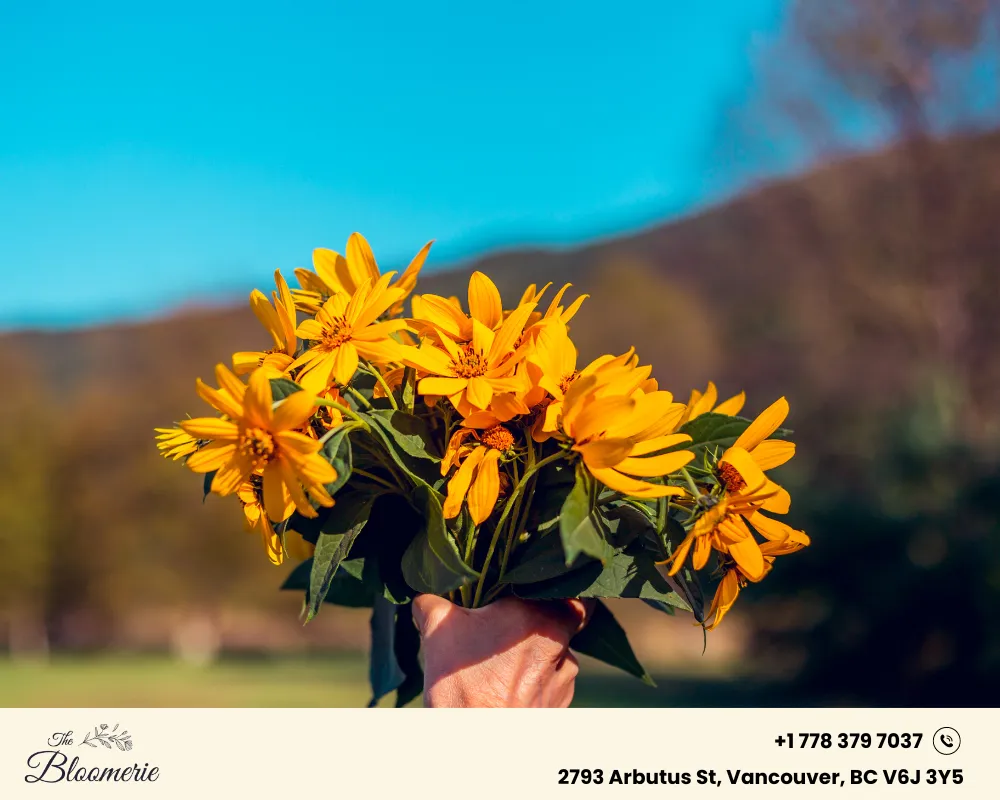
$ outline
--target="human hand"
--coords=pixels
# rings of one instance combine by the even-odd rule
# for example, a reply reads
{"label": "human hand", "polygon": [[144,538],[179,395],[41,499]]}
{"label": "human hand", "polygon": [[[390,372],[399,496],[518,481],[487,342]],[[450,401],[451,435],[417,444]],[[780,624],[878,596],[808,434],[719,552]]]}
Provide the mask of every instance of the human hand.
{"label": "human hand", "polygon": [[574,600],[539,602],[505,598],[479,609],[465,609],[437,596],[425,594],[416,597],[413,603],[413,618],[420,632],[425,661],[424,702],[427,707],[568,707],[573,697],[578,665],[568,646],[571,638],[585,626],[593,607],[593,601]]}

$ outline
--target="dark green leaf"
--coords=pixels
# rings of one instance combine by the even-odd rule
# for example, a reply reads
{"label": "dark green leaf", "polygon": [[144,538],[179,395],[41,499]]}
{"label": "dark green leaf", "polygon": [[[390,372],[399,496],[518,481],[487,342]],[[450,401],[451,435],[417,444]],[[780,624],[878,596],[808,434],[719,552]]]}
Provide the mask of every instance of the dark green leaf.
{"label": "dark green leaf", "polygon": [[594,508],[593,480],[581,464],[577,469],[575,485],[566,498],[560,514],[560,535],[567,566],[572,565],[581,553],[602,560],[610,556],[611,548],[604,538],[599,512]]}
{"label": "dark green leaf", "polygon": [[382,597],[375,597],[371,620],[371,646],[369,666],[369,674],[372,696],[369,707],[375,706],[381,698],[389,694],[403,684],[406,676],[397,662],[395,650],[395,637],[397,606]]}
{"label": "dark green leaf", "polygon": [[290,395],[304,390],[301,386],[287,378],[272,378],[270,383],[272,394],[272,398],[274,402],[285,399]]}
{"label": "dark green leaf", "polygon": [[317,540],[310,579],[307,621],[314,617],[326,596],[333,578],[342,561],[346,559],[354,542],[367,522],[374,496],[359,494],[352,495],[335,505],[324,529]]}
{"label": "dark green leaf", "polygon": [[638,598],[660,602],[686,610],[691,610],[681,595],[674,591],[668,581],[658,570],[651,556],[640,548],[636,548],[632,551],[617,552],[605,563],[590,561],[583,566],[551,579],[535,583],[514,585],[513,590],[516,595],[525,599],[561,599],[578,597],[615,598]]}
{"label": "dark green leaf", "polygon": [[560,537],[553,534],[541,535],[531,540],[520,549],[514,551],[513,561],[514,566],[505,573],[503,581],[511,584],[534,583],[555,578],[565,574],[568,570],[577,569],[585,565],[593,563],[589,558],[578,559],[572,567],[567,567],[564,549]]}
{"label": "dark green leaf", "polygon": [[298,564],[288,576],[280,588],[282,590],[308,590],[309,586],[309,582],[312,566],[312,559],[310,558]]}
{"label": "dark green leaf", "polygon": [[440,461],[441,457],[435,451],[434,445],[424,420],[411,414],[392,409],[367,411],[364,417],[372,421],[390,436],[402,451],[413,458]]}
{"label": "dark green leaf", "polygon": [[412,602],[397,607],[394,647],[396,661],[405,678],[397,689],[396,707],[402,707],[408,704],[422,693],[424,674],[419,659],[420,637],[412,617]]}
{"label": "dark green leaf", "polygon": [[412,496],[414,504],[423,517],[425,523],[403,555],[402,564],[403,575],[407,583],[414,591],[442,595],[479,577],[478,573],[466,564],[462,558],[456,543],[445,522],[440,502],[435,491],[425,485],[418,485]]}
{"label": "dark green leaf", "polygon": [[671,616],[675,615],[676,611],[675,607],[662,601],[643,598],[643,602],[649,606],[655,609]]}
{"label": "dark green leaf", "polygon": [[[682,443],[670,449],[694,449],[723,450],[733,445],[737,439],[746,429],[752,421],[742,417],[713,413],[705,413],[690,421],[680,428],[678,432],[690,435],[693,440],[689,443]],[[770,438],[783,438],[791,433],[785,429],[778,429]]]}
{"label": "dark green leaf", "polygon": [[375,440],[374,446],[387,452],[397,466],[413,481],[414,485],[426,485],[435,489],[443,485],[445,480],[441,475],[439,466],[440,460],[434,461],[431,456],[416,458],[407,453],[393,434],[389,432],[377,416],[381,411],[365,413],[371,428],[370,436]]}
{"label": "dark green leaf", "polygon": [[652,687],[655,683],[635,655],[624,630],[604,604],[598,601],[588,625],[570,641],[570,647],[578,652],[597,659],[639,678]]}
{"label": "dark green leaf", "polygon": [[203,501],[211,492],[211,486],[217,471],[212,471],[204,474],[203,487]]}
{"label": "dark green leaf", "polygon": [[[324,602],[345,607],[359,608],[372,607],[375,594],[370,586],[362,580],[365,559],[351,559],[343,561],[331,580]],[[284,590],[298,590],[305,592],[305,600],[308,609],[309,598],[308,594],[313,561],[311,558],[297,565],[280,588]]]}
{"label": "dark green leaf", "polygon": [[404,370],[401,383],[401,399],[403,407],[408,413],[412,413],[415,405],[416,393],[416,370],[412,367],[405,367]]}
{"label": "dark green leaf", "polygon": [[320,455],[332,465],[337,473],[337,479],[324,486],[331,496],[337,493],[349,480],[353,468],[352,449],[350,439],[350,430],[341,427],[328,438],[320,451]]}

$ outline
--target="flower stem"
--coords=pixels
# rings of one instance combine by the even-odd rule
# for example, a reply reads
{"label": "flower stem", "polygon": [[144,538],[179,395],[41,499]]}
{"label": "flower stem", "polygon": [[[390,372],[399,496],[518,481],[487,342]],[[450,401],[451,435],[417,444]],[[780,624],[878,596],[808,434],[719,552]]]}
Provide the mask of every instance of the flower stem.
{"label": "flower stem", "polygon": [[359,404],[370,410],[373,408],[371,404],[358,390],[351,386],[344,384],[341,388],[345,391],[350,393]]}
{"label": "flower stem", "polygon": [[386,487],[394,492],[399,491],[399,487],[365,470],[356,467],[352,469],[352,474],[356,474],[369,480]]}
{"label": "flower stem", "polygon": [[525,472],[520,481],[513,491],[505,506],[490,543],[475,594],[472,607],[477,608],[481,599],[488,568],[490,563],[501,533],[513,507],[515,501],[525,489],[529,478],[533,476],[537,471],[548,464],[565,457],[565,453],[560,450],[537,463]]}
{"label": "flower stem", "polygon": [[370,430],[368,424],[355,412],[348,407],[335,401],[324,398],[316,397],[316,404],[318,405],[333,408],[339,411],[345,416],[349,417],[359,424],[362,429],[366,431]]}
{"label": "flower stem", "polygon": [[367,371],[374,376],[383,389],[391,404],[394,410],[399,410],[399,407],[391,389],[380,372],[365,359],[363,363]]}

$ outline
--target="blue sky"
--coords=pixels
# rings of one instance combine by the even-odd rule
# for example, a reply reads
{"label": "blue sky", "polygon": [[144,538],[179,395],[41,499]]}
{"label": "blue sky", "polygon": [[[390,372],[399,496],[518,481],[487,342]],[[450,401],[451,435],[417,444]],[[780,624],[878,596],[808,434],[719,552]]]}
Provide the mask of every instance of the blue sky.
{"label": "blue sky", "polygon": [[730,188],[706,178],[709,138],[725,103],[748,83],[754,43],[779,28],[781,0],[719,0],[713,4],[653,2],[362,3],[306,2],[287,5],[179,0],[169,4],[35,2],[2,4],[0,26],[0,327],[77,325],[161,313],[184,303],[226,301],[269,281],[272,270],[307,265],[314,246],[342,247],[352,229],[366,233],[382,265],[398,266],[431,237],[437,240],[429,264],[437,268],[497,247],[524,244],[566,245],[631,229],[690,210]]}

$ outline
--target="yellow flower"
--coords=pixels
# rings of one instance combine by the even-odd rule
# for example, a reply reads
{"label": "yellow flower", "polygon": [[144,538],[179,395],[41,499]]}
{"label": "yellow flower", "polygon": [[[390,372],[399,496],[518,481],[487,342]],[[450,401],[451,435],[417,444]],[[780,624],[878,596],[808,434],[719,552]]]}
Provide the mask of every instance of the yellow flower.
{"label": "yellow flower", "polygon": [[265,351],[246,351],[234,353],[232,360],[234,372],[238,375],[246,374],[259,367],[266,367],[276,375],[284,374],[293,361],[297,346],[296,329],[296,312],[295,305],[288,287],[280,272],[276,270],[274,278],[279,291],[272,293],[273,306],[260,290],[253,290],[250,297],[251,310],[274,339],[275,346]]}
{"label": "yellow flower", "polygon": [[442,463],[442,475],[446,475],[453,465],[461,461],[461,465],[449,481],[446,500],[443,507],[444,518],[453,518],[460,513],[463,502],[467,499],[470,516],[476,525],[482,524],[491,514],[499,497],[500,487],[499,463],[502,455],[513,447],[514,438],[509,429],[501,425],[497,425],[481,433],[463,427],[452,436]]}
{"label": "yellow flower", "polygon": [[[530,304],[521,306],[504,319],[499,294],[490,280],[481,273],[475,273],[470,281],[469,297],[472,314],[468,317],[443,298],[435,298],[442,303],[423,321],[439,334],[436,341],[426,337],[420,347],[404,347],[403,363],[420,371],[423,376],[416,387],[419,395],[446,396],[463,417],[490,407],[495,395],[516,392],[523,383],[513,375],[517,363],[527,354],[527,345],[517,346],[526,322],[534,307]],[[445,305],[455,313],[446,316],[437,313]],[[426,304],[431,298],[425,294],[421,299]]]}
{"label": "yellow flower", "polygon": [[[294,271],[302,289],[292,291],[300,310],[316,314],[326,299],[339,293],[353,295],[367,282],[374,284],[378,282],[381,274],[368,241],[359,233],[352,233],[348,240],[345,257],[329,249],[319,248],[313,251],[313,261],[315,272],[300,268]],[[415,288],[418,275],[434,241],[430,241],[422,248],[392,287],[400,291],[394,304],[399,305]],[[393,306],[392,313],[398,309]]]}
{"label": "yellow flower", "polygon": [[757,578],[749,577],[735,562],[728,565],[718,586],[705,621],[707,630],[714,629],[732,607],[738,597],[740,590],[746,586],[748,582],[758,582],[769,573],[777,556],[795,552],[807,545],[809,541],[794,540],[789,539],[784,541],[765,541],[760,547],[764,562],[764,570]]}
{"label": "yellow flower", "polygon": [[253,475],[261,475],[264,508],[272,521],[279,522],[285,519],[296,509],[306,517],[315,517],[316,513],[306,497],[306,492],[321,505],[329,506],[334,503],[324,486],[337,478],[334,468],[318,454],[321,446],[317,440],[294,429],[303,427],[314,413],[316,397],[304,391],[290,395],[275,408],[268,373],[262,369],[254,370],[246,387],[221,364],[216,370],[223,387],[217,391],[198,380],[198,394],[226,418],[196,418],[180,423],[186,433],[211,442],[187,459],[187,466],[197,473],[215,472],[211,487],[211,491],[224,496],[234,492]]}
{"label": "yellow flower", "polygon": [[245,481],[237,488],[236,493],[242,505],[244,516],[244,527],[249,532],[258,533],[261,537],[268,560],[275,565],[280,565],[283,561],[283,551],[280,538],[273,528],[264,508],[260,490],[252,481]]}
{"label": "yellow flower", "polygon": [[747,580],[756,581],[763,577],[766,568],[764,553],[748,527],[747,522],[767,540],[798,549],[809,544],[809,536],[760,512],[765,511],[782,514],[787,513],[790,507],[790,497],[786,490],[766,477],[763,471],[783,464],[794,455],[794,443],[767,439],[781,425],[788,413],[788,403],[783,397],[765,410],[750,424],[733,445],[725,451],[718,464],[718,477],[725,491],[715,504],[700,517],[671,557],[669,574],[674,575],[680,570],[689,552],[692,557],[692,567],[697,570],[705,566],[713,548],[731,557]]}
{"label": "yellow flower", "polygon": [[198,450],[198,441],[180,428],[155,428],[157,441],[156,445],[162,456],[176,461],[185,456],[192,454]]}
{"label": "yellow flower", "polygon": [[[525,333],[525,337],[533,337],[548,320],[559,320],[565,325],[575,316],[584,301],[589,298],[587,294],[581,295],[567,307],[562,306],[562,299],[566,291],[573,285],[567,282],[555,295],[545,312],[534,312],[529,319]],[[518,306],[533,303],[537,305],[551,285],[551,281],[538,291],[535,284],[530,284],[524,292]]]}
{"label": "yellow flower", "polygon": [[[623,394],[602,395],[600,391],[604,386],[599,376],[593,373],[577,378],[565,393],[559,425],[561,433],[572,442],[572,449],[580,454],[589,473],[610,488],[624,494],[644,498],[682,495],[687,493],[679,487],[654,484],[639,478],[666,476],[687,464],[695,455],[689,451],[679,451],[655,455],[660,451],[690,440],[688,435],[667,433],[674,428],[677,411],[669,392],[654,392],[633,397]],[[613,382],[620,379],[616,372],[604,379]]]}
{"label": "yellow flower", "polygon": [[298,327],[297,336],[314,343],[291,365],[290,370],[301,369],[296,380],[309,391],[319,393],[333,382],[342,385],[348,384],[357,370],[360,356],[377,365],[399,359],[402,346],[392,339],[392,334],[406,327],[406,322],[402,320],[377,321],[385,311],[402,297],[402,289],[387,287],[394,273],[388,273],[373,283],[365,282],[350,296],[339,292],[325,302],[317,312],[315,319],[306,320]]}
{"label": "yellow flower", "polygon": [[704,393],[697,390],[692,390],[684,415],[680,421],[679,426],[708,412],[733,416],[738,415],[745,402],[745,392],[741,392],[737,395],[729,398],[716,406],[718,392],[714,383],[710,380]]}
{"label": "yellow flower", "polygon": [[300,534],[290,529],[285,531],[283,549],[281,538],[274,530],[264,508],[259,483],[251,480],[242,483],[235,493],[242,504],[244,515],[244,527],[248,532],[257,533],[261,536],[268,559],[272,564],[279,565],[283,562],[285,552],[294,559],[301,561],[312,557],[315,549],[314,545],[305,541]]}

